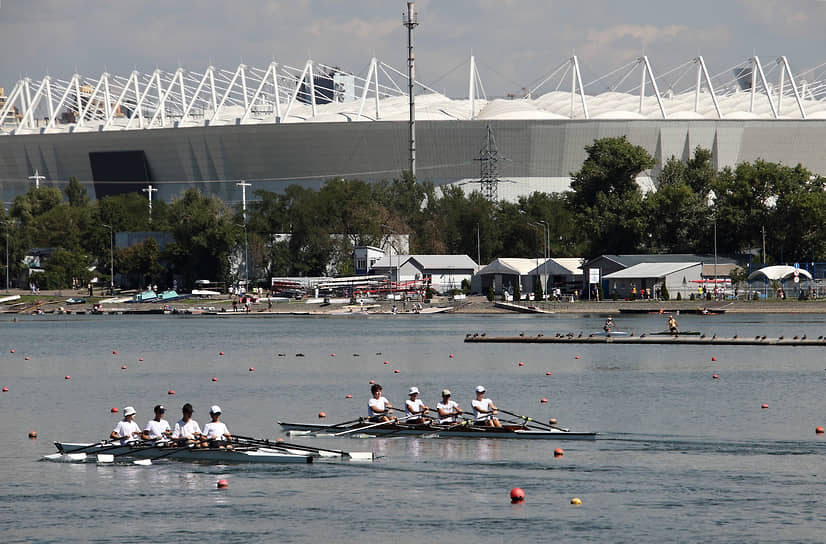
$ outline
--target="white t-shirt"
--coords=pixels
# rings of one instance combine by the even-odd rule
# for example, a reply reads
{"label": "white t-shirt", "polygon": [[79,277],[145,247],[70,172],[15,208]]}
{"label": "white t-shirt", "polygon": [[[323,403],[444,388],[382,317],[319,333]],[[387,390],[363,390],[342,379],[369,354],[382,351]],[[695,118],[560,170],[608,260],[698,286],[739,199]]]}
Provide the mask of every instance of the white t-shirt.
{"label": "white t-shirt", "polygon": [[415,401],[408,399],[406,402],[406,416],[418,416],[423,415],[424,402],[420,399],[416,399]]}
{"label": "white t-shirt", "polygon": [[488,420],[494,416],[490,413],[484,413],[479,410],[481,409],[490,412],[492,411],[491,404],[493,404],[492,400],[488,398],[483,398],[481,401],[474,399],[471,403],[475,411],[475,415],[477,420]]}
{"label": "white t-shirt", "polygon": [[368,402],[368,417],[372,417],[376,415],[387,415],[383,412],[375,413],[374,410],[375,409],[381,410],[386,412],[386,406],[389,401],[385,397],[381,396],[378,399],[374,398],[370,398]]}
{"label": "white t-shirt", "polygon": [[132,440],[136,440],[140,434],[140,427],[133,421],[120,420],[114,429],[113,432],[122,437],[120,441],[121,444],[125,444]]}
{"label": "white t-shirt", "polygon": [[190,419],[188,422],[184,422],[183,419],[177,422],[173,431],[172,438],[186,438],[190,439],[197,435],[202,433],[199,425],[194,419]]}
{"label": "white t-shirt", "polygon": [[459,406],[454,400],[450,399],[446,402],[448,403],[441,402],[437,404],[437,410],[441,410],[450,413],[457,414],[448,417],[444,417],[440,419],[440,423],[453,423],[459,421],[458,414],[456,411]]}
{"label": "white t-shirt", "polygon": [[225,441],[226,439],[225,434],[230,434],[227,427],[224,423],[219,421],[220,422],[211,422],[204,425],[203,433],[208,440]]}
{"label": "white t-shirt", "polygon": [[144,431],[148,432],[150,439],[160,439],[165,438],[165,432],[170,430],[170,426],[168,422],[164,418],[157,422],[154,418],[145,425]]}

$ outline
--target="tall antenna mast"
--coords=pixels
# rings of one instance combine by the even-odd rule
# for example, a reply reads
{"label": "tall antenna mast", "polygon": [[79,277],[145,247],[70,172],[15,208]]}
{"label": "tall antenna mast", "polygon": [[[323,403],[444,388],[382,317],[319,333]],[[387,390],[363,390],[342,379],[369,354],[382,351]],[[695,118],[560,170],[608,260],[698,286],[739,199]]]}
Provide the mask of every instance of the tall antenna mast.
{"label": "tall antenna mast", "polygon": [[487,134],[479,154],[480,168],[480,181],[481,191],[484,197],[491,201],[496,202],[498,199],[498,184],[500,180],[498,173],[497,164],[499,159],[496,144],[491,127],[487,125]]}
{"label": "tall antenna mast", "polygon": [[408,13],[403,16],[403,25],[408,29],[408,78],[409,82],[408,86],[409,100],[409,168],[411,175],[415,177],[416,173],[415,120],[415,92],[414,88],[415,80],[413,37],[413,30],[419,24],[418,19],[418,13],[414,11],[414,2],[407,2]]}

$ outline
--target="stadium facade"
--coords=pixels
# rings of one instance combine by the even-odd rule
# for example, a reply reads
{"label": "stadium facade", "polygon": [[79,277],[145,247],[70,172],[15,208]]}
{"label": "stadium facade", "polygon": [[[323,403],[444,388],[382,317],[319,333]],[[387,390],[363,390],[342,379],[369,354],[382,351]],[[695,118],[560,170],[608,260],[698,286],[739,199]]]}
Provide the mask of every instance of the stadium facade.
{"label": "stadium facade", "polygon": [[[300,69],[272,64],[261,69],[240,65],[235,71],[218,70],[134,73],[125,78],[104,74],[96,78],[21,80],[0,101],[0,188],[5,202],[25,191],[35,170],[51,184],[63,185],[71,175],[88,184],[94,196],[138,190],[151,184],[160,190],[155,196],[168,200],[191,186],[233,202],[241,199],[237,181],[246,180],[256,189],[279,191],[294,183],[315,187],[334,175],[371,181],[396,177],[408,166],[408,106],[402,73],[372,58],[365,78],[309,61]],[[623,136],[647,149],[660,164],[672,156],[687,158],[698,145],[712,151],[716,168],[760,158],[792,165],[800,163],[817,174],[826,175],[826,97],[822,84],[794,73],[784,56],[765,69],[757,56],[711,76],[701,56],[658,76],[645,56],[583,86],[578,60],[574,56],[546,75],[536,87],[513,99],[487,99],[474,58],[469,59],[468,98],[453,100],[420,83],[416,105],[418,179],[442,184],[459,184],[467,190],[479,187],[480,151],[491,127],[499,157],[499,198],[511,200],[534,191],[559,192],[568,188],[570,172],[578,170],[585,157],[584,147],[601,137]],[[639,178],[647,186],[656,169]]]}

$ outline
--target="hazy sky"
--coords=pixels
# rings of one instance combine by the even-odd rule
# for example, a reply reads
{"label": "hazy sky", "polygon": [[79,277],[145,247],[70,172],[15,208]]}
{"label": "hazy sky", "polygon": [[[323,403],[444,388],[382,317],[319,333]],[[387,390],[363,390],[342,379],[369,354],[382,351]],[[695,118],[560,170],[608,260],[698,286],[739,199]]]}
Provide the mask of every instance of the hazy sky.
{"label": "hazy sky", "polygon": [[[643,50],[651,59],[655,72],[662,73],[702,53],[712,73],[723,71],[756,53],[766,66],[785,54],[796,72],[826,62],[826,0],[698,0],[671,2],[647,0],[419,0],[416,4],[421,24],[415,34],[418,79],[457,98],[467,94],[467,57],[475,53],[487,94],[500,96],[535,84],[574,52],[580,57],[586,83],[636,58]],[[401,70],[405,70],[406,36],[400,20],[407,3],[397,0],[171,0],[167,1],[45,0],[0,0],[0,84],[9,90],[22,75],[38,79],[47,74],[64,78],[76,71],[97,78],[103,70],[126,76],[133,68],[150,72],[157,67],[173,72],[179,65],[199,72],[209,64],[234,70],[239,62],[262,67],[272,60],[298,67],[308,58],[363,74],[372,55]]]}

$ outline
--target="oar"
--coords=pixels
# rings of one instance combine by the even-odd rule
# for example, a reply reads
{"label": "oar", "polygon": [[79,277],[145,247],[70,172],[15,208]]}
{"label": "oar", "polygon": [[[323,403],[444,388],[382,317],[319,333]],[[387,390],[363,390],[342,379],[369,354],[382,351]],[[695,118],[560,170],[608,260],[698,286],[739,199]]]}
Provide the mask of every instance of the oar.
{"label": "oar", "polygon": [[373,459],[373,452],[352,452],[308,446],[284,442],[273,442],[268,439],[258,439],[250,437],[234,435],[234,438],[238,440],[240,445],[242,441],[251,444],[270,448],[285,449],[292,449],[318,453],[323,452],[332,453],[344,457],[349,457],[355,459]]}
{"label": "oar", "polygon": [[548,428],[565,432],[570,430],[567,428],[550,425],[530,417],[520,415],[503,409],[499,409],[499,411],[512,416],[523,420],[527,422],[533,422],[534,424]]}
{"label": "oar", "polygon": [[134,460],[133,464],[137,465],[146,466],[152,465],[152,461],[160,459],[181,451],[194,447],[194,444],[187,444],[184,446],[175,447],[164,453],[160,455],[150,458]]}
{"label": "oar", "polygon": [[318,429],[306,431],[289,431],[289,434],[302,435],[307,435],[316,434],[329,431],[332,429],[340,428],[344,426],[359,422],[363,419],[358,417],[358,419],[347,421],[332,425],[326,426]]}
{"label": "oar", "polygon": [[367,430],[368,429],[384,425],[402,422],[410,418],[410,416],[401,418],[395,418],[391,420],[377,423],[366,426],[352,429],[331,435],[334,437],[340,436],[354,432]]}
{"label": "oar", "polygon": [[[158,444],[148,441],[141,442],[129,443],[107,448],[97,453],[97,463],[112,463],[115,457],[119,457],[132,455],[136,451],[148,450],[158,446]],[[128,447],[129,449],[125,452],[114,454],[110,454],[102,453],[102,451],[107,451],[111,449],[116,449],[122,447]]]}
{"label": "oar", "polygon": [[62,454],[72,461],[81,461],[86,459],[87,455],[86,451],[96,448],[101,448],[94,453],[97,454],[126,446],[125,444],[106,442],[102,441],[70,452],[65,452]]}

